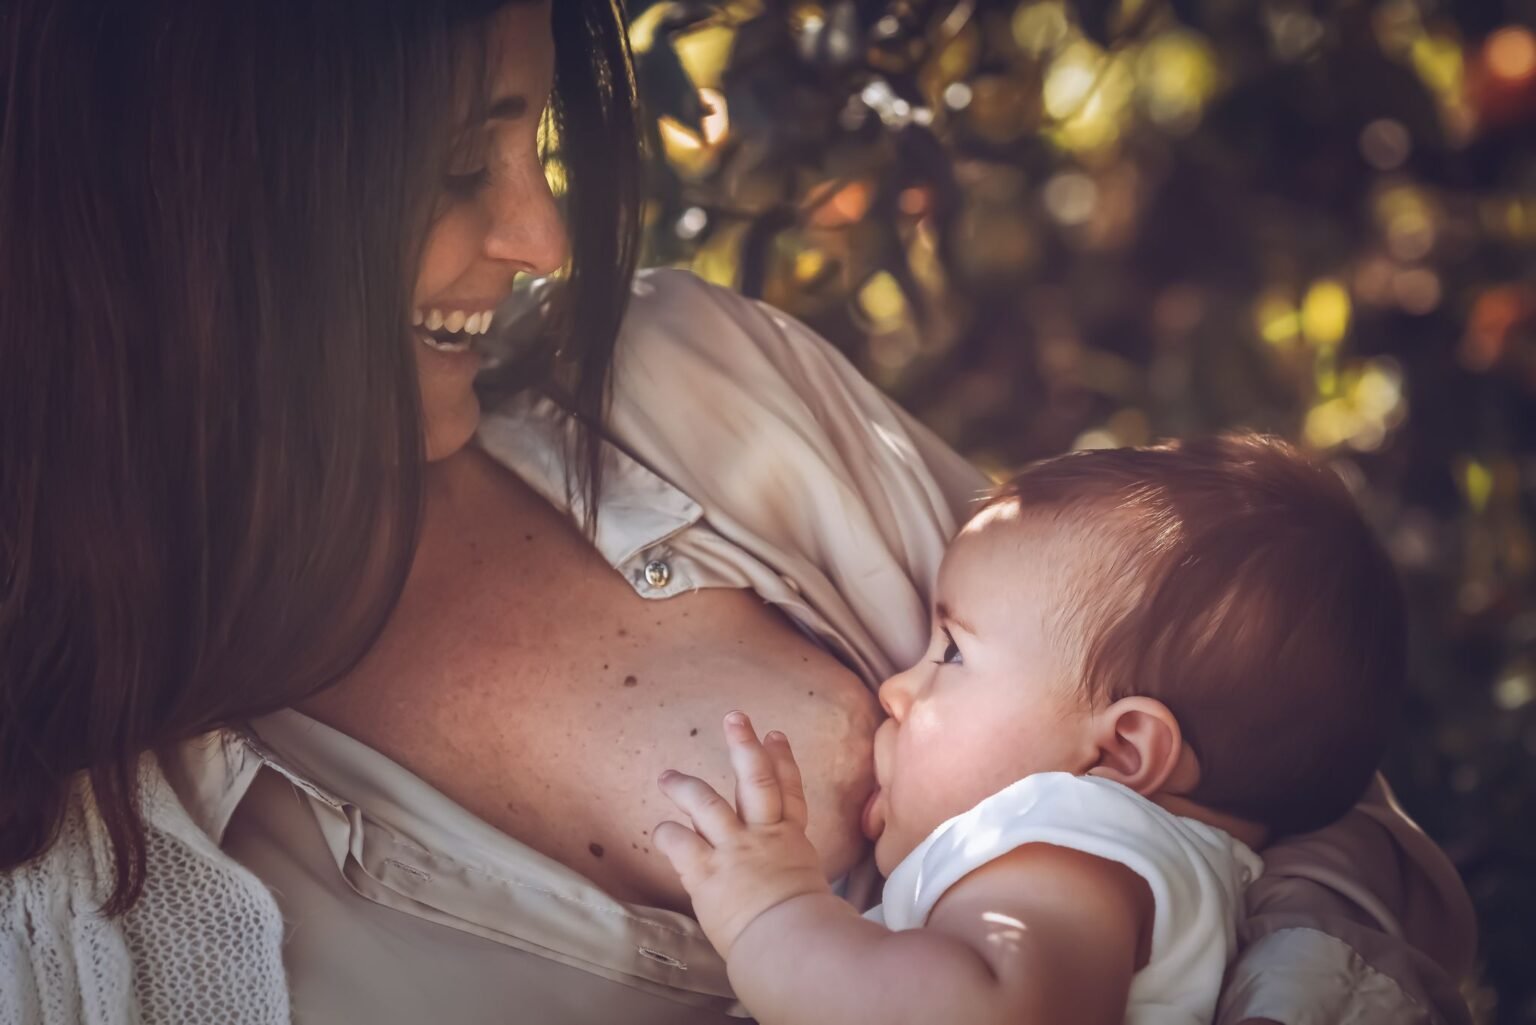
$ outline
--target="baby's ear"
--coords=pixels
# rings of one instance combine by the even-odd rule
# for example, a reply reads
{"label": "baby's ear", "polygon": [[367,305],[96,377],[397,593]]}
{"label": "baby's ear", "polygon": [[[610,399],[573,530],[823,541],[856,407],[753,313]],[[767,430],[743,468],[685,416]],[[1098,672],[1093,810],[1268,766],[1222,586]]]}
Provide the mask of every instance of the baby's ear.
{"label": "baby's ear", "polygon": [[1185,792],[1198,781],[1198,768],[1183,741],[1178,722],[1166,705],[1154,698],[1133,696],[1118,700],[1095,715],[1093,727],[1100,760],[1087,773],[1120,783],[1147,797],[1162,792]]}

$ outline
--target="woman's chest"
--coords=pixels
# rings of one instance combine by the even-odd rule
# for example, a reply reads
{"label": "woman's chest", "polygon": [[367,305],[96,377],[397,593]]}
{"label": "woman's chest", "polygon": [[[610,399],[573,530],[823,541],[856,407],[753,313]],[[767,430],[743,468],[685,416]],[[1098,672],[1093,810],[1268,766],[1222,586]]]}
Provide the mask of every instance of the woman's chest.
{"label": "woman's chest", "polygon": [[869,785],[869,741],[876,721],[874,700],[860,681],[749,591],[708,589],[660,601],[644,599],[565,524],[534,514],[510,531],[460,531],[450,546],[423,539],[432,569],[413,578],[390,626],[360,668],[341,686],[314,699],[304,710],[390,756],[492,825],[584,874],[622,900],[684,907],[682,892],[649,838],[655,823],[674,815],[654,784],[666,767],[698,774],[729,794],[731,785],[718,723],[734,707],[749,712],[762,729],[784,730],[804,765],[815,839],[831,875],[851,868],[862,850],[856,814]]}

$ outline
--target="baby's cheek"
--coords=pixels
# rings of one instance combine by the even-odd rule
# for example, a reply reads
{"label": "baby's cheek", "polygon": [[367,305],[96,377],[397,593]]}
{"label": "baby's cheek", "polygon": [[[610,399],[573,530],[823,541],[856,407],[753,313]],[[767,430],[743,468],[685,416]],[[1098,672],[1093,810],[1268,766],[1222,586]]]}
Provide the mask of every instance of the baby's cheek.
{"label": "baby's cheek", "polygon": [[977,764],[977,759],[969,757],[973,750],[968,743],[951,743],[938,750],[931,751],[919,763],[917,772],[909,775],[914,787],[910,802],[909,824],[923,829],[923,836],[951,818],[968,810],[996,790],[994,768]]}
{"label": "baby's cheek", "polygon": [[897,864],[925,840],[949,815],[942,814],[943,795],[919,783],[904,785],[907,781],[898,779],[887,792],[885,811],[885,825],[876,847],[877,864],[882,874],[888,876]]}
{"label": "baby's cheek", "polygon": [[881,875],[889,877],[909,848],[900,844],[896,832],[897,828],[888,822],[883,832],[875,845],[875,859],[877,868]]}
{"label": "baby's cheek", "polygon": [[887,822],[886,832],[902,840],[923,827],[932,816],[932,810],[941,797],[942,785],[935,785],[935,780],[928,772],[917,766],[915,760],[901,762],[890,779],[884,795]]}

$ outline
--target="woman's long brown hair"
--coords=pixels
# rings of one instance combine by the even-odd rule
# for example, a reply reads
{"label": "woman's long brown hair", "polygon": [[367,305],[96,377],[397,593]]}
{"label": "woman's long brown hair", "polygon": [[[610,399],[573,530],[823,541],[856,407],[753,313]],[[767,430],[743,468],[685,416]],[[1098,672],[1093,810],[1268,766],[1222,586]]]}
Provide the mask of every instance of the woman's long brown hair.
{"label": "woman's long brown hair", "polygon": [[[117,876],[108,911],[129,908],[143,887],[145,834],[136,799],[140,756],[184,738],[294,703],[340,677],[370,646],[399,596],[415,545],[424,450],[408,325],[412,284],[451,142],[456,80],[492,0],[273,0],[259,5],[156,0],[11,0],[0,13],[0,872],[34,859],[54,841],[75,781],[85,776],[111,841]],[[564,326],[578,412],[598,424],[610,352],[632,273],[637,164],[633,90],[621,20],[613,4],[554,0],[557,117],[572,196],[573,259]]]}

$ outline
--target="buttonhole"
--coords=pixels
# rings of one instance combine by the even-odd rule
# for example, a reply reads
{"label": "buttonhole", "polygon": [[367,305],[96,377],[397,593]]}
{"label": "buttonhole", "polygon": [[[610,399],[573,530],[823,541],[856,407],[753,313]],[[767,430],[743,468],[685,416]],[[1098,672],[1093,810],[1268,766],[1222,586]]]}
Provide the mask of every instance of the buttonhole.
{"label": "buttonhole", "polygon": [[431,876],[425,872],[394,859],[386,858],[381,864],[396,869],[420,882],[430,882]]}
{"label": "buttonhole", "polygon": [[642,956],[679,970],[687,970],[687,964],[664,953],[643,946],[638,948],[638,952]]}

